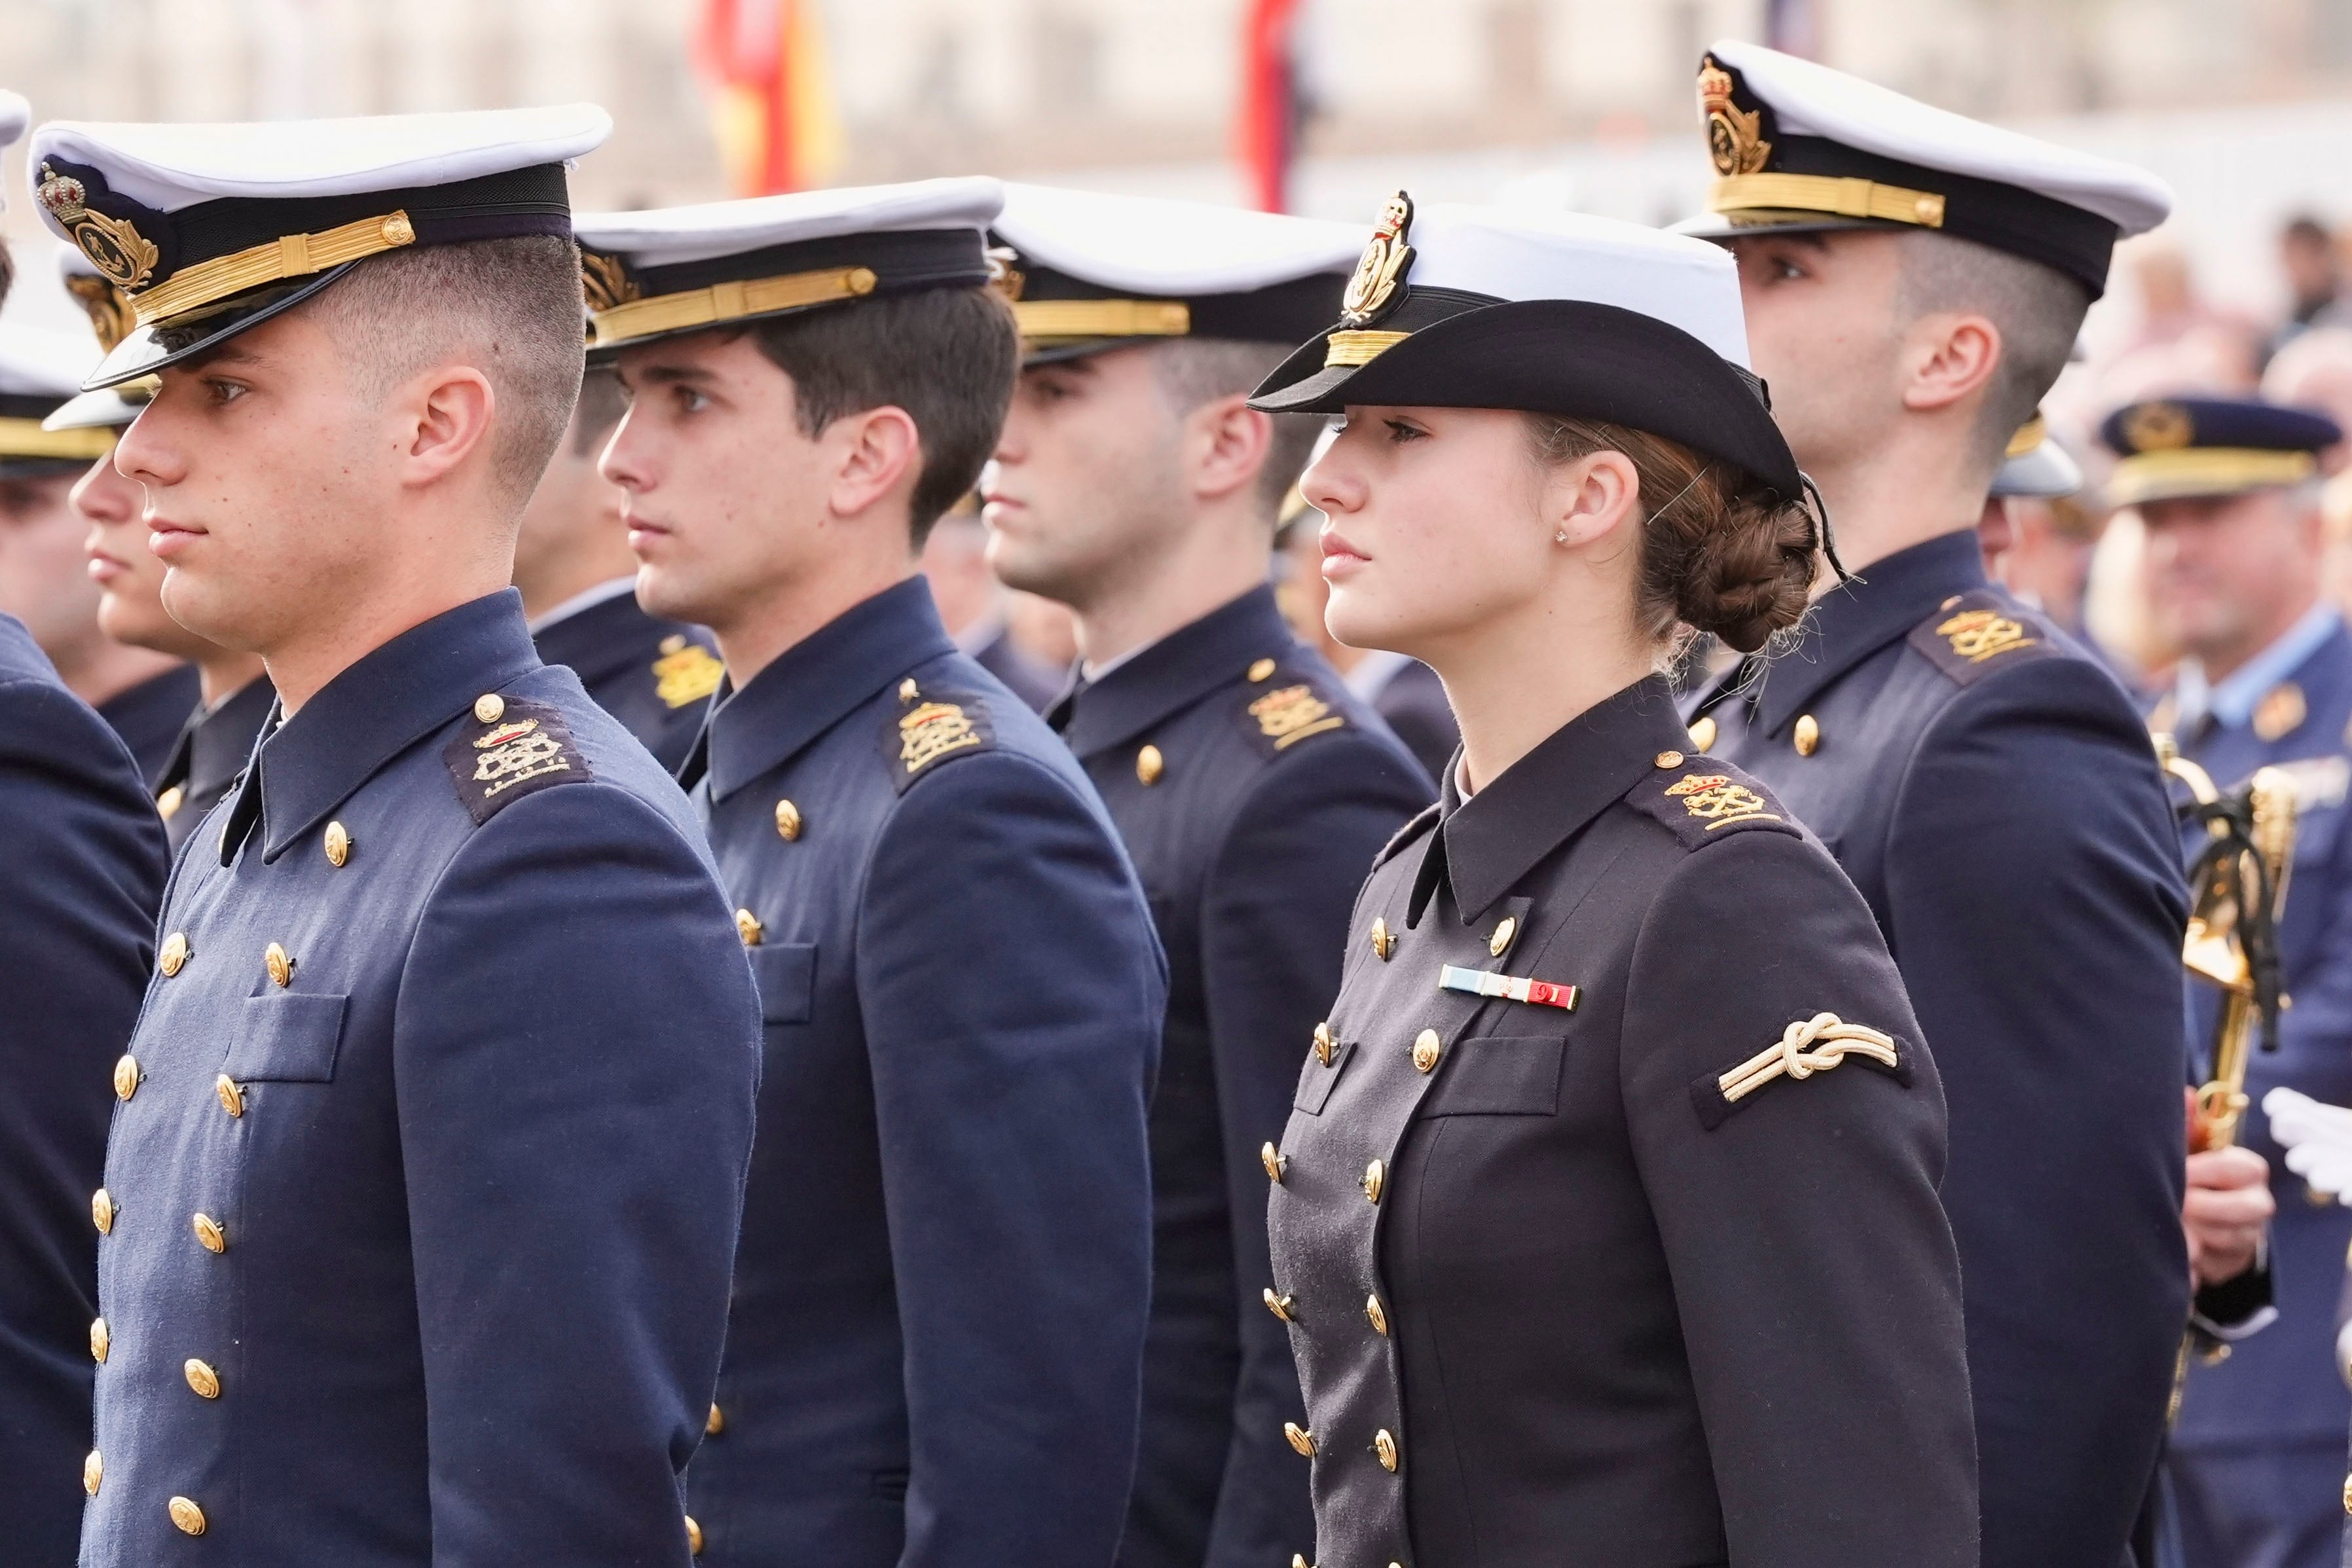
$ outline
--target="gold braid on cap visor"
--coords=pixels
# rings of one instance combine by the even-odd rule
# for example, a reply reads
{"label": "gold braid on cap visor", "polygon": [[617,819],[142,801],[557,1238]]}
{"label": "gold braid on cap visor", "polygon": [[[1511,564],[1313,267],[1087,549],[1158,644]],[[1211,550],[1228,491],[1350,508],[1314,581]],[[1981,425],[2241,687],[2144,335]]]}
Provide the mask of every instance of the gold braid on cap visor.
{"label": "gold braid on cap visor", "polygon": [[306,277],[415,242],[415,232],[404,210],[368,218],[314,234],[299,234],[181,268],[162,283],[131,296],[132,307],[141,327],[162,325],[217,302],[278,280]]}
{"label": "gold braid on cap visor", "polygon": [[2235,494],[2261,488],[2292,486],[2317,475],[2317,457],[2311,452],[2245,448],[2179,448],[2133,455],[2117,461],[2107,484],[2108,500],[2119,507],[2154,500]]}
{"label": "gold braid on cap visor", "polygon": [[111,452],[118,432],[110,427],[80,428],[55,431],[45,431],[39,419],[0,417],[0,462],[31,459],[92,461]]}
{"label": "gold braid on cap visor", "polygon": [[603,348],[667,333],[871,295],[879,281],[871,268],[856,267],[719,283],[695,289],[629,300],[592,313],[594,347]]}
{"label": "gold braid on cap visor", "polygon": [[1018,300],[1013,306],[1021,336],[1027,341],[1070,341],[1137,337],[1180,337],[1191,334],[1190,306],[1181,301],[1105,298],[1094,299]]}
{"label": "gold braid on cap visor", "polygon": [[1937,228],[1944,225],[1946,199],[1943,195],[1880,183],[1864,179],[1783,173],[1748,173],[1719,177],[1712,187],[1709,206],[1719,214],[1785,211],[1823,214]]}

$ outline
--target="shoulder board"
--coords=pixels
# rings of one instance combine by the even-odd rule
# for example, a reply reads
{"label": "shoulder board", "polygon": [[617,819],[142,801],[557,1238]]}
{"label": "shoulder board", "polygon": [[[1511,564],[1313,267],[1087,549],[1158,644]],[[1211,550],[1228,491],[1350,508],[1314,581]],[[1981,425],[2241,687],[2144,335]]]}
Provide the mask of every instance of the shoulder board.
{"label": "shoulder board", "polygon": [[[478,827],[521,796],[559,784],[590,781],[594,777],[587,760],[575,744],[561,709],[527,699],[500,700],[492,695],[477,704],[445,748],[444,756],[458,796]],[[487,710],[496,716],[485,721],[480,716]]]}
{"label": "shoulder board", "polygon": [[1441,815],[1441,803],[1433,802],[1401,827],[1376,856],[1372,863],[1375,868],[1385,863],[1416,841],[1433,829]]}
{"label": "shoulder board", "polygon": [[995,737],[984,698],[973,693],[925,694],[914,689],[911,679],[900,687],[900,697],[881,727],[880,739],[885,760],[896,789],[902,794],[919,778],[946,760],[993,748]]}
{"label": "shoulder board", "polygon": [[658,699],[673,710],[706,700],[716,691],[724,674],[724,664],[707,648],[677,633],[662,641],[659,656],[650,666]]}
{"label": "shoulder board", "polygon": [[1349,721],[1345,714],[1311,682],[1288,670],[1278,670],[1262,683],[1250,683],[1242,688],[1238,721],[1244,733],[1265,758],[1276,757],[1317,736],[1346,728]]}
{"label": "shoulder board", "polygon": [[1686,758],[1675,767],[1653,768],[1624,798],[1627,803],[1663,822],[1690,851],[1747,831],[1769,831],[1801,836],[1801,831],[1784,807],[1753,778],[1717,759],[1702,757]]}
{"label": "shoulder board", "polygon": [[1994,591],[1981,589],[1950,599],[1911,631],[1907,642],[1956,684],[1965,688],[1994,670],[2014,664],[2063,653],[2046,624]]}

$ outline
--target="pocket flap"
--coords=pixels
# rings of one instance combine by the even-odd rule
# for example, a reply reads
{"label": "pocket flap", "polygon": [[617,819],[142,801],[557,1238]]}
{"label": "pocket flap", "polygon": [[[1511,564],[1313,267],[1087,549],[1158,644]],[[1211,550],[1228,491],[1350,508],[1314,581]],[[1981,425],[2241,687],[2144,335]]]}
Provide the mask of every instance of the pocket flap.
{"label": "pocket flap", "polygon": [[811,1016],[817,946],[811,944],[778,944],[750,948],[747,952],[761,1000],[763,1023],[770,1024],[806,1023]]}
{"label": "pocket flap", "polygon": [[1458,1042],[1422,1111],[1423,1116],[1475,1114],[1556,1114],[1567,1038],[1556,1036],[1473,1036]]}
{"label": "pocket flap", "polygon": [[1328,1065],[1311,1048],[1307,1053],[1294,1103],[1296,1109],[1308,1114],[1319,1114],[1354,1048],[1353,1041],[1340,1041],[1333,1047]]}
{"label": "pocket flap", "polygon": [[346,996],[275,991],[246,998],[239,1012],[224,1071],[237,1082],[331,1082],[348,1000]]}

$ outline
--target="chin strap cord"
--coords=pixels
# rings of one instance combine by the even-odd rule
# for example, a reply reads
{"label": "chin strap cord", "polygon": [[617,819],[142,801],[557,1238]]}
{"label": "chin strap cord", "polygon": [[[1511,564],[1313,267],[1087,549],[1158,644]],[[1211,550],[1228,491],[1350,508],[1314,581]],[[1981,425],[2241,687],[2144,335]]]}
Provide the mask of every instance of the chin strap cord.
{"label": "chin strap cord", "polygon": [[1814,544],[1828,560],[1840,584],[1852,580],[1852,575],[1843,566],[1836,551],[1833,533],[1826,504],[1815,482],[1801,471],[1800,476],[1814,521]]}

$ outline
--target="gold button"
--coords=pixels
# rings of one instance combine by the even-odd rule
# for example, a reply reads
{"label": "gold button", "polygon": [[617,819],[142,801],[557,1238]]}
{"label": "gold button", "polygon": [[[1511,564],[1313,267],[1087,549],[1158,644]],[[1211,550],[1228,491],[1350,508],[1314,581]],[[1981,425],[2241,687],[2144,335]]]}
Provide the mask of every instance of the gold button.
{"label": "gold button", "polygon": [[1263,1290],[1263,1300],[1269,1311],[1279,1320],[1286,1323],[1295,1322],[1293,1312],[1294,1297],[1287,1294],[1277,1294],[1271,1287]]}
{"label": "gold button", "polygon": [[2352,1475],[2347,1475],[2343,1492],[2343,1503],[2347,1514],[2352,1514]]}
{"label": "gold button", "polygon": [[1670,769],[1681,767],[1685,759],[1684,754],[1677,750],[1669,749],[1658,753],[1654,758],[1654,763],[1656,768],[1662,769]]}
{"label": "gold button", "polygon": [[1370,939],[1373,951],[1384,962],[1391,957],[1396,946],[1396,937],[1387,925],[1383,917],[1376,917],[1370,931]]}
{"label": "gold button", "polygon": [[1369,1322],[1376,1333],[1385,1336],[1388,1333],[1388,1322],[1383,1306],[1377,1294],[1367,1297],[1366,1312]]}
{"label": "gold button", "polygon": [[683,634],[673,633],[662,639],[658,645],[658,652],[665,656],[675,654],[682,651],[686,645],[687,640]]}
{"label": "gold button", "polygon": [[158,967],[165,978],[173,977],[181,971],[191,954],[190,943],[184,932],[173,932],[165,938],[158,954]]}
{"label": "gold button", "polygon": [[172,1522],[185,1534],[197,1537],[205,1534],[207,1527],[205,1516],[201,1507],[193,1500],[184,1496],[173,1496],[169,1500],[167,1507]]}
{"label": "gold button", "polygon": [[1361,1184],[1368,1200],[1378,1203],[1384,1184],[1385,1167],[1381,1160],[1375,1158],[1367,1165]]}
{"label": "gold button", "polygon": [[396,211],[382,218],[379,232],[384,243],[394,246],[404,246],[414,243],[415,236],[414,226],[404,211]]}
{"label": "gold button", "polygon": [[2199,1354],[2201,1364],[2208,1366],[2216,1366],[2227,1361],[2233,1352],[2231,1343],[2218,1342],[2203,1348]]}
{"label": "gold button", "polygon": [[1717,736],[1717,721],[1710,715],[1703,715],[1688,727],[1689,739],[1695,749],[1703,754],[1709,751]]}
{"label": "gold button", "polygon": [[101,1235],[110,1234],[116,1213],[116,1207],[108,1191],[102,1186],[92,1195],[90,1211],[94,1225]]}
{"label": "gold button", "polygon": [[1416,1038],[1412,1050],[1412,1060],[1416,1069],[1424,1073],[1432,1071],[1439,1061],[1442,1051],[1442,1038],[1434,1029],[1425,1029]]}
{"label": "gold button", "polygon": [[796,841],[803,830],[803,821],[801,811],[790,799],[780,799],[775,808],[775,824],[780,836],[787,841]]}
{"label": "gold button", "polygon": [[1247,672],[1247,678],[1252,684],[1262,683],[1271,677],[1276,668],[1276,662],[1271,657],[1260,657],[1250,665]]}
{"label": "gold button", "polygon": [[910,703],[916,700],[919,695],[918,684],[913,677],[909,676],[902,680],[898,688],[898,696],[901,701]]}
{"label": "gold button", "polygon": [[102,1458],[99,1450],[93,1449],[86,1456],[82,1476],[86,1495],[96,1496],[100,1489],[103,1474]]}
{"label": "gold button", "polygon": [[118,1060],[113,1071],[113,1086],[119,1099],[126,1102],[132,1098],[142,1079],[141,1070],[135,1057],[128,1052]]}
{"label": "gold button", "polygon": [[1286,1171],[1288,1156],[1279,1153],[1275,1144],[1269,1140],[1262,1145],[1261,1154],[1262,1163],[1270,1180],[1279,1184]]}
{"label": "gold button", "polygon": [[324,831],[323,847],[325,855],[331,866],[341,868],[348,862],[353,841],[352,836],[340,821],[331,821]]}
{"label": "gold button", "polygon": [[281,945],[272,941],[265,949],[265,967],[271,981],[282,988],[289,986],[295,971],[295,963]]}
{"label": "gold button", "polygon": [[715,1402],[710,1405],[706,1420],[705,1432],[707,1437],[716,1437],[724,1432],[726,1422],[719,1406]]}
{"label": "gold button", "polygon": [[485,725],[496,723],[505,713],[505,702],[498,694],[484,694],[477,698],[472,710],[477,720]]}
{"label": "gold button", "polygon": [[1321,1020],[1316,1025],[1313,1035],[1313,1046],[1318,1061],[1326,1066],[1329,1065],[1337,1042],[1327,1020]]}
{"label": "gold button", "polygon": [[209,1251],[216,1255],[225,1252],[226,1244],[225,1231],[220,1223],[206,1214],[198,1211],[192,1218],[192,1228],[197,1239]]}
{"label": "gold button", "polygon": [[216,1097],[223,1110],[233,1119],[241,1118],[245,1110],[245,1100],[242,1088],[225,1073],[216,1076],[215,1088]]}
{"label": "gold button", "polygon": [[760,946],[763,936],[763,925],[757,916],[746,908],[739,908],[735,913],[735,923],[742,946],[748,948]]}
{"label": "gold button", "polygon": [[1139,781],[1147,786],[1156,783],[1165,771],[1164,756],[1155,745],[1146,744],[1138,751],[1135,767],[1136,774]]}
{"label": "gold button", "polygon": [[1312,1458],[1316,1451],[1315,1440],[1311,1433],[1293,1422],[1285,1422],[1283,1433],[1292,1448],[1302,1456]]}
{"label": "gold button", "polygon": [[156,799],[155,805],[159,818],[168,822],[184,804],[184,793],[183,787],[177,785],[165,789]]}
{"label": "gold button", "polygon": [[1817,749],[1821,741],[1821,727],[1812,715],[1805,714],[1799,716],[1794,726],[1793,739],[1795,748],[1800,756],[1809,757]]}
{"label": "gold button", "polygon": [[184,1364],[184,1375],[190,1388],[202,1398],[213,1400],[219,1398],[221,1389],[217,1374],[208,1364],[200,1359],[190,1358]]}
{"label": "gold button", "polygon": [[683,1516],[690,1554],[698,1556],[702,1552],[704,1544],[703,1533],[700,1527],[691,1515]]}
{"label": "gold button", "polygon": [[1489,945],[1490,955],[1499,957],[1508,949],[1517,933],[1516,917],[1507,916],[1498,923],[1490,938]]}
{"label": "gold button", "polygon": [[105,1319],[101,1316],[93,1321],[89,1333],[89,1347],[95,1362],[102,1364],[107,1360],[110,1345],[110,1334]]}
{"label": "gold button", "polygon": [[1397,1444],[1391,1434],[1387,1429],[1381,1429],[1375,1435],[1373,1448],[1383,1469],[1392,1474],[1398,1469],[1399,1458]]}
{"label": "gold button", "polygon": [[1294,1553],[1290,1568],[1315,1568],[1314,1564],[1309,1563],[1301,1553]]}

